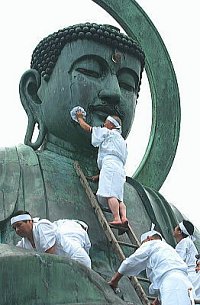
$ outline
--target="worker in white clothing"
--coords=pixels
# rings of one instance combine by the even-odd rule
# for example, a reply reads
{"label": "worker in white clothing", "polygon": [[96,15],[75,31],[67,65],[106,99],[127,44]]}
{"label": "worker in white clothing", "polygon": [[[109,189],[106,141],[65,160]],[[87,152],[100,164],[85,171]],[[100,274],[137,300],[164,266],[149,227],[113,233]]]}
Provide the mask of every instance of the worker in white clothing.
{"label": "worker in white clothing", "polygon": [[126,177],[124,166],[126,162],[127,156],[127,146],[125,141],[121,135],[121,121],[119,117],[115,115],[109,115],[106,119],[103,127],[93,127],[87,124],[84,118],[84,114],[82,110],[78,110],[76,113],[77,120],[82,128],[87,132],[91,132],[92,136],[91,142],[94,147],[98,147],[98,153],[97,164],[100,171],[99,179],[99,183],[97,193],[98,198],[101,203],[101,198],[105,198],[113,215],[113,221],[110,222],[110,224],[120,226],[128,226],[128,220],[126,216],[126,207],[123,201],[124,185]]}
{"label": "worker in white clothing", "polygon": [[191,297],[193,302],[194,302],[193,296],[189,296],[189,292],[193,292],[193,287],[187,275],[187,265],[180,257],[175,250],[175,249],[162,240],[161,234],[153,229],[145,233],[141,237],[141,241],[142,245],[129,257],[124,260],[119,268],[117,273],[113,276],[109,283],[109,284],[113,289],[117,288],[118,283],[122,276],[136,276],[142,271],[146,269],[147,276],[151,282],[149,293],[157,292],[158,296],[152,304],[157,304],[162,303],[162,305],[191,305]]}
{"label": "worker in white clothing", "polygon": [[200,254],[197,254],[196,257],[196,265],[195,269],[196,273],[200,273]]}
{"label": "worker in white clothing", "polygon": [[198,251],[194,243],[195,238],[193,234],[194,234],[194,226],[191,222],[187,220],[184,220],[178,224],[175,228],[173,232],[173,236],[175,237],[177,244],[175,248],[177,252],[188,266],[188,276],[194,287],[197,299],[200,299],[200,273],[196,273],[195,269],[196,265],[196,257],[195,257],[198,253]]}
{"label": "worker in white clothing", "polygon": [[39,252],[54,254],[62,256],[66,256],[79,262],[83,264],[89,268],[91,268],[91,261],[89,255],[89,251],[91,244],[87,232],[87,226],[84,222],[77,220],[67,220],[69,219],[58,220],[53,223],[46,219],[40,219],[42,220],[32,218],[28,211],[17,211],[11,219],[11,224],[17,235],[23,238],[17,243],[17,246],[27,249],[34,249]]}

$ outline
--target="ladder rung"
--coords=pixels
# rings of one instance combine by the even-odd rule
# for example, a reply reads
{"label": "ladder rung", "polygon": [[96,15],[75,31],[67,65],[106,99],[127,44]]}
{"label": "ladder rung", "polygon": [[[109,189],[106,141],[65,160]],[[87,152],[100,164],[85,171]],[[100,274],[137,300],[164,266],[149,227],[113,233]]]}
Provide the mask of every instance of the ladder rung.
{"label": "ladder rung", "polygon": [[152,301],[157,297],[155,296],[153,296],[147,295],[147,298]]}
{"label": "ladder rung", "polygon": [[138,248],[138,245],[134,244],[127,243],[122,241],[118,241],[119,244],[123,246],[126,246],[134,248]]}
{"label": "ladder rung", "polygon": [[142,277],[138,277],[137,275],[137,279],[140,281],[146,282],[150,283],[149,279]]}
{"label": "ladder rung", "polygon": [[109,223],[110,228],[111,228],[124,231],[125,232],[129,231],[129,228],[128,227],[118,226],[110,224]]}

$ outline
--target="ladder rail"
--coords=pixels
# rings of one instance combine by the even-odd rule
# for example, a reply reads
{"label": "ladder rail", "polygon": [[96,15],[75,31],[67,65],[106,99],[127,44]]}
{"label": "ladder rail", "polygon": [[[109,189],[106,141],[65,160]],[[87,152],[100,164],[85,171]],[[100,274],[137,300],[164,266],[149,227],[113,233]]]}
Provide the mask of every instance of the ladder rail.
{"label": "ladder rail", "polygon": [[[94,209],[99,222],[101,225],[109,241],[115,249],[116,252],[120,260],[121,261],[122,261],[126,258],[117,240],[108,223],[106,218],[103,213],[102,210],[99,205],[95,196],[92,191],[86,178],[77,160],[76,162],[75,160],[74,165],[76,172],[80,179],[80,181],[85,190],[91,204]],[[144,291],[137,278],[137,277],[133,276],[130,280],[143,305],[150,305],[150,303]],[[136,242],[137,245],[140,246],[140,244],[138,240],[131,227],[129,225],[127,233],[131,242],[134,243]]]}
{"label": "ladder rail", "polygon": [[131,226],[129,225],[128,224],[129,231],[128,229],[127,234],[130,240],[133,244],[136,243],[139,248],[140,246],[141,245],[134,232]]}

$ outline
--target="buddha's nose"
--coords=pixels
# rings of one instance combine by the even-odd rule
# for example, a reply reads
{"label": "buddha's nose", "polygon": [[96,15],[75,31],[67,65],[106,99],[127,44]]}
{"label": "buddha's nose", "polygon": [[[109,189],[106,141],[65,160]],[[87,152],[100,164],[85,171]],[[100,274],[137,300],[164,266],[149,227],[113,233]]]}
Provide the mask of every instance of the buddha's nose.
{"label": "buddha's nose", "polygon": [[118,104],[120,103],[120,99],[121,95],[119,84],[116,76],[114,75],[112,75],[109,80],[106,81],[105,88],[99,92],[99,97],[101,100],[110,104]]}

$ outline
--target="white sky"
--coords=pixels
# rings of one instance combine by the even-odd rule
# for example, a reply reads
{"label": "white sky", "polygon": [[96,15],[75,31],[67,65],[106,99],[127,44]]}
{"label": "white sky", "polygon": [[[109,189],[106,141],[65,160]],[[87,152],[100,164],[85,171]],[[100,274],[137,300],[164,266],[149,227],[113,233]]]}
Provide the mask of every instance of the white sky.
{"label": "white sky", "polygon": [[[199,56],[200,52],[199,37],[200,20],[199,16],[200,0],[164,0],[139,0],[137,1],[146,12],[158,30],[167,48],[174,66],[180,91],[182,116],[181,125],[181,134],[177,152],[172,168],[163,186],[160,191],[167,201],[172,203],[186,215],[200,229],[198,181],[200,149],[197,132],[200,128],[200,101],[198,100],[199,78],[200,65]],[[72,24],[88,21],[92,22],[117,24],[111,17],[91,0],[32,0],[8,0],[1,3],[0,18],[0,27],[1,41],[0,56],[1,78],[0,132],[0,147],[16,145],[23,142],[27,121],[25,112],[20,103],[18,88],[20,77],[29,68],[32,51],[40,40],[51,33]],[[128,141],[129,153],[133,157],[128,161],[127,174],[132,175],[142,159],[148,140],[151,118],[151,102],[147,79],[143,77],[142,88],[136,112],[136,116],[131,137],[131,146]]]}

